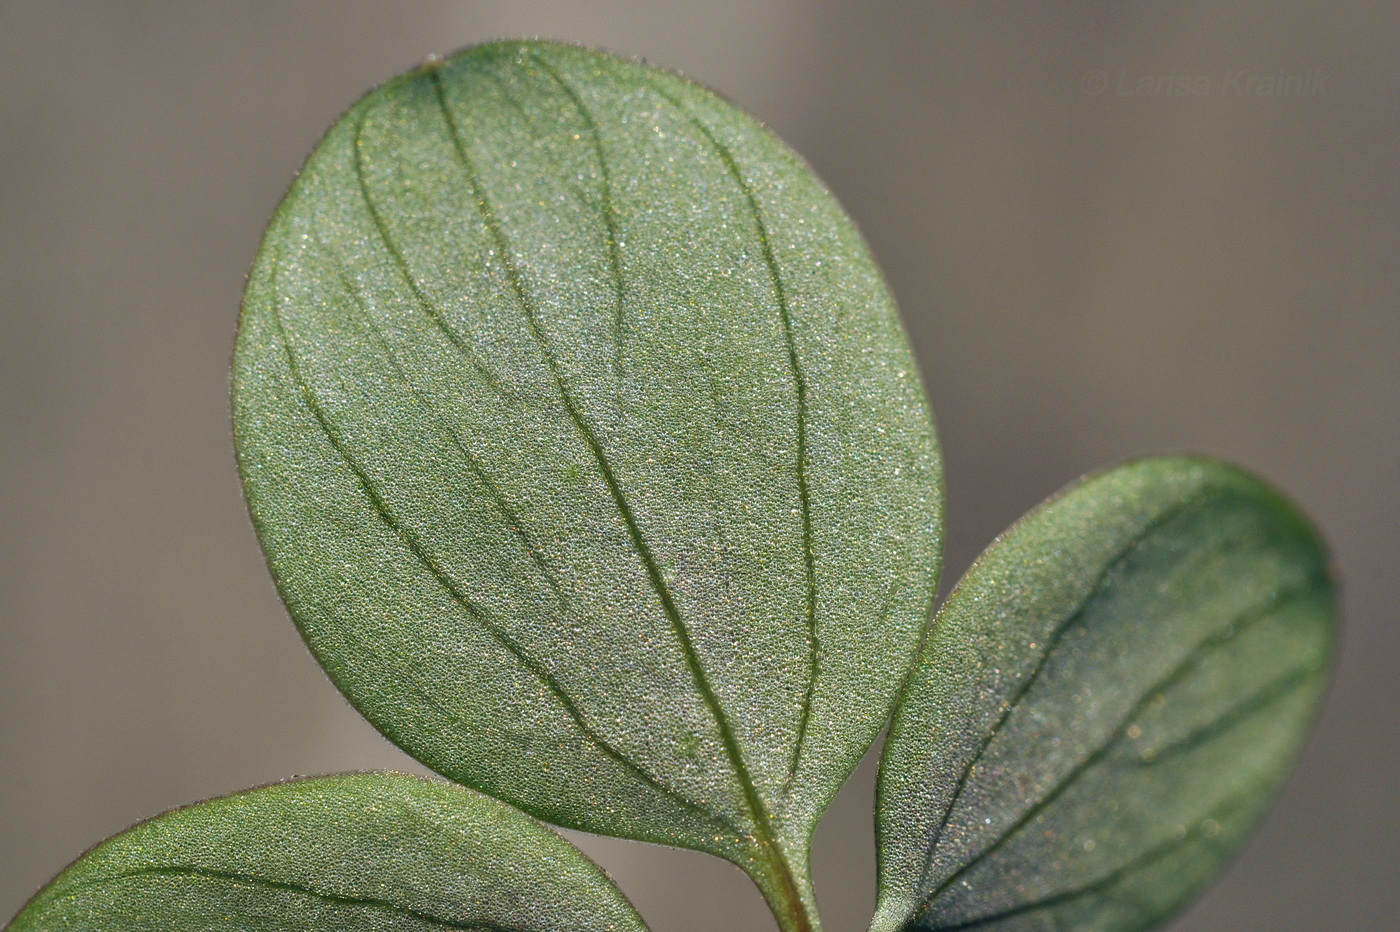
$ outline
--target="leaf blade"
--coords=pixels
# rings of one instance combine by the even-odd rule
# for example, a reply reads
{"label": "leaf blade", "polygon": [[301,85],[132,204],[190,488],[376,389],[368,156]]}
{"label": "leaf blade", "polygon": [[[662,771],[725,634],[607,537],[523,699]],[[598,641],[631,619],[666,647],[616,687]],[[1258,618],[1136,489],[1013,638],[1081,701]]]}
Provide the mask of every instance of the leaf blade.
{"label": "leaf blade", "polygon": [[1173,912],[1218,870],[1259,818],[1297,750],[1325,681],[1337,609],[1325,553],[1315,532],[1288,502],[1242,471],[1208,460],[1161,458],[1138,461],[1084,481],[1034,511],[994,543],[962,580],[940,615],[892,727],[880,783],[881,901],[874,928],[1035,929],[1052,920],[1110,932],[1144,929]]}
{"label": "leaf blade", "polygon": [[7,927],[12,932],[59,932],[66,929],[299,929],[508,930],[621,929],[643,932],[644,924],[604,874],[568,842],[503,803],[451,785],[401,774],[349,774],[286,782],[220,798],[163,814],[109,839],[78,860],[41,891]]}
{"label": "leaf blade", "polygon": [[365,99],[328,133],[273,222],[249,283],[235,364],[235,427],[246,493],[279,589],[312,649],[351,701],[394,741],[436,770],[562,825],[709,850],[748,868],[779,856],[802,866],[814,822],[881,726],[920,636],[934,585],[941,530],[941,470],[922,388],[892,304],[856,230],[800,160],[748,116],[678,76],[585,50],[529,41],[481,47],[395,81]]}

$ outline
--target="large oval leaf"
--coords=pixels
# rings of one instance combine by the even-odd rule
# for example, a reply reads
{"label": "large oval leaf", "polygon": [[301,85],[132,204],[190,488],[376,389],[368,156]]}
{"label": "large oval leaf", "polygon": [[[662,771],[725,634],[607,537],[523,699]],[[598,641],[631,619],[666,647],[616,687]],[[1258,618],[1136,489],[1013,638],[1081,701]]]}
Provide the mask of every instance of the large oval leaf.
{"label": "large oval leaf", "polygon": [[264,932],[491,930],[495,932],[645,932],[644,923],[603,873],[569,843],[525,815],[497,801],[451,785],[400,774],[353,774],[294,781],[241,793],[170,812],[113,837],[85,855],[42,890],[9,925],[8,932],[136,932],[140,930],[258,930]]}
{"label": "large oval leaf", "polygon": [[1309,524],[1282,498],[1235,468],[1204,460],[1165,458],[1139,461],[1087,480],[1033,512],[987,549],[943,607],[897,714],[882,763],[878,815],[881,897],[873,929],[1123,932],[1148,928],[1180,907],[1230,856],[1259,817],[1297,750],[1324,685],[1337,609],[1323,546]]}
{"label": "large oval leaf", "polygon": [[584,49],[537,42],[485,45],[415,71],[369,94],[327,134],[273,221],[250,279],[235,362],[235,420],[241,467],[254,520],[285,601],[319,660],[354,704],[390,738],[435,770],[565,826],[710,850],[746,866],[802,860],[814,822],[885,721],[924,626],[939,561],[941,474],[923,390],[892,304],[856,230],[800,160],[751,118],[702,88],[667,72]]}

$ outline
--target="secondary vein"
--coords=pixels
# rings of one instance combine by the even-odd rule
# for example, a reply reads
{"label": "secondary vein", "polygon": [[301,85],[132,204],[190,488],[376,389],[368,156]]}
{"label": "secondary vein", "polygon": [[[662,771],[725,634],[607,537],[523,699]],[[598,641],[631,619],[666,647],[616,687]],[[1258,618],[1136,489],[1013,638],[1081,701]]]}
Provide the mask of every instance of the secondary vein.
{"label": "secondary vein", "polygon": [[610,271],[615,293],[614,313],[612,323],[613,365],[614,375],[620,390],[624,355],[622,345],[625,322],[625,279],[622,272],[621,241],[612,194],[611,175],[597,122],[576,89],[551,65],[543,57],[532,53],[530,57],[561,89],[570,99],[588,129],[600,175],[601,209],[606,231]]}
{"label": "secondary vein", "polygon": [[[1192,840],[1189,836],[1170,838],[1151,847],[1118,867],[1091,881],[1058,893],[949,926],[926,927],[933,932],[964,932],[985,927],[1025,914],[1051,908],[1108,890],[1126,878],[1166,858]],[[1248,804],[1260,791],[1252,786],[1249,791],[1232,796],[1206,814],[1205,818],[1223,822]],[[1201,838],[1209,848],[1214,844],[1208,835]]]}
{"label": "secondary vein", "polygon": [[[220,881],[231,884],[293,893],[340,905],[371,908],[451,929],[470,930],[477,932],[518,932],[517,928],[483,920],[453,920],[411,907],[380,898],[332,893],[299,883],[271,879],[245,873],[193,866],[170,865],[134,869],[82,885],[86,887],[142,877],[199,878]],[[82,888],[73,887],[69,892]]]}
{"label": "secondary vein", "polygon": [[[1064,793],[1081,776],[1108,756],[1140,714],[1163,691],[1181,682],[1202,662],[1206,655],[1227,643],[1233,635],[1224,633],[1233,627],[1237,630],[1259,623],[1272,616],[1278,609],[1306,591],[1300,588],[1279,593],[1245,619],[1208,634],[1189,651],[1178,665],[1142,693],[1098,747],[1061,777],[1047,793],[1006,828],[994,842],[952,873],[924,898],[929,905],[975,866],[992,855]],[[1198,746],[1227,732],[1238,724],[1304,685],[1318,671],[1311,665],[1304,665],[1286,671],[1200,729],[1164,750],[1171,753]],[[1167,754],[1160,752],[1143,766],[1161,761]]]}
{"label": "secondary vein", "polygon": [[545,557],[543,549],[532,540],[521,517],[510,504],[503,491],[490,475],[480,460],[467,446],[455,429],[443,423],[441,416],[409,376],[388,339],[375,321],[359,288],[341,268],[336,269],[343,288],[352,298],[359,317],[370,331],[397,379],[411,398],[423,407],[428,416],[452,442],[473,475],[485,490],[509,529],[527,556],[545,578],[563,607],[569,600],[568,592]]}
{"label": "secondary vein", "polygon": [[[292,380],[301,394],[305,406],[340,457],[352,471],[377,517],[394,533],[448,594],[485,631],[546,687],[584,736],[607,757],[645,784],[708,821],[722,825],[739,834],[723,815],[701,807],[646,771],[615,747],[588,723],[581,710],[556,678],[502,627],[490,620],[492,613],[469,596],[431,554],[424,543],[395,517],[364,468],[352,454],[311,390],[296,361],[278,308],[274,306],[273,314]],[[447,710],[427,692],[415,686],[415,691],[445,716],[460,721],[460,716]]]}
{"label": "secondary vein", "polygon": [[785,790],[790,790],[798,769],[810,722],[816,684],[820,676],[821,648],[817,625],[815,558],[810,486],[808,476],[807,400],[808,392],[807,380],[797,352],[793,318],[786,289],[756,193],[744,175],[731,150],[682,103],[658,88],[652,87],[656,92],[678,109],[711,146],[742,193],[755,225],[764,262],[774,290],[783,331],[788,363],[793,377],[796,414],[796,447],[795,468],[802,528],[802,548],[804,583],[804,606],[809,674],[803,693],[797,733],[784,784]]}
{"label": "secondary vein", "polygon": [[387,224],[370,194],[363,156],[363,130],[373,108],[366,105],[355,125],[351,143],[354,172],[359,193],[379,237],[385,246],[397,271],[413,296],[416,304],[464,357],[488,385],[504,397],[519,402],[518,394],[483,362],[473,348],[448,324],[437,307],[428,297],[410,270],[406,257],[390,233]]}
{"label": "secondary vein", "polygon": [[1091,585],[1083,601],[1060,621],[1043,643],[1044,648],[1030,673],[1011,697],[1003,702],[997,718],[983,736],[975,752],[961,770],[952,795],[944,808],[938,825],[931,834],[927,848],[928,854],[915,889],[922,889],[927,885],[933,866],[936,849],[965,790],[972,773],[1012,713],[1035,685],[1063,637],[1080,620],[1113,571],[1131,555],[1139,542],[1190,506],[1199,502],[1201,495],[1177,503],[1153,518],[1107,563]]}
{"label": "secondary vein", "polygon": [[757,832],[766,835],[765,811],[747,771],[728,720],[704,671],[688,630],[655,558],[597,436],[574,402],[555,351],[538,318],[538,314],[514,257],[514,251],[479,180],[475,166],[466,149],[461,130],[448,105],[440,74],[435,70],[430,73],[437,100],[455,152],[486,226],[499,251],[507,280],[520,305],[528,326],[556,383],[562,406],[589,450],[642,563],[650,584],[662,605],[696,687],[713,718],[744,794]]}

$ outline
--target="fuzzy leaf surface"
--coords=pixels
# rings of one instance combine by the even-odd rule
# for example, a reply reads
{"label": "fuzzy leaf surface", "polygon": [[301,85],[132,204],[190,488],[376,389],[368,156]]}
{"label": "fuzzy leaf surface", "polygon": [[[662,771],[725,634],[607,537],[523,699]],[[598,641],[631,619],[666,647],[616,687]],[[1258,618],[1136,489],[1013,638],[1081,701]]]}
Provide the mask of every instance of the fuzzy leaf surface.
{"label": "fuzzy leaf surface", "polygon": [[144,932],[150,930],[294,932],[440,932],[447,929],[480,932],[646,932],[641,919],[607,877],[567,841],[510,806],[460,787],[401,774],[352,774],[293,781],[223,797],[167,813],[109,839],[78,860],[41,891],[14,920],[7,932]]}
{"label": "fuzzy leaf surface", "polygon": [[281,594],[316,656],[352,703],[392,740],[438,772],[563,826],[708,850],[758,872],[786,860],[800,886],[814,822],[885,722],[922,632],[936,581],[941,529],[941,470],[924,392],[893,305],[857,231],[805,164],[756,121],[705,89],[668,72],[593,51],[543,42],[506,42],[472,49],[389,82],[358,103],[324,138],[273,221],[249,281],[235,362],[235,426],[245,492]]}
{"label": "fuzzy leaf surface", "polygon": [[1162,458],[1138,461],[1087,479],[1030,513],[981,555],[941,610],[894,721],[882,763],[878,808],[881,897],[873,929],[1128,932],[1149,928],[1176,911],[1221,868],[1260,817],[1296,754],[1324,685],[1335,632],[1336,599],[1323,546],[1308,522],[1283,498],[1237,468],[1202,459]]}

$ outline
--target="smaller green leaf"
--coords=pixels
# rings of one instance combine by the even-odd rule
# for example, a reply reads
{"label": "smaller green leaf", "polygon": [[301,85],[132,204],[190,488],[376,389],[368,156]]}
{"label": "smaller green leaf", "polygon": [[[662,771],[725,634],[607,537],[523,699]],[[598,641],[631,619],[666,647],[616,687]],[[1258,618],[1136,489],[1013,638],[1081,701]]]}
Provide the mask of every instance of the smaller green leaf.
{"label": "smaller green leaf", "polygon": [[1234,467],[1199,459],[1165,458],[1138,461],[1083,481],[1026,516],[982,555],[941,610],[894,720],[882,763],[878,807],[880,899],[872,930],[1132,932],[1149,928],[1180,908],[1230,857],[1262,814],[1299,748],[1324,685],[1335,632],[1336,601],[1323,546],[1307,521],[1279,495]]}
{"label": "smaller green leaf", "polygon": [[293,781],[240,793],[169,812],[109,839],[78,860],[41,891],[12,922],[8,932],[195,930],[382,932],[468,929],[483,932],[577,932],[581,930],[644,932],[645,924],[602,872],[569,843],[516,809],[463,788],[401,774],[352,774]]}

